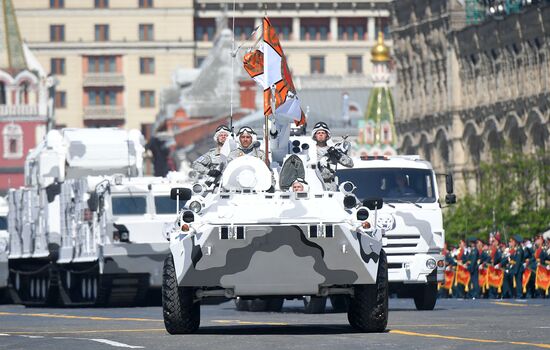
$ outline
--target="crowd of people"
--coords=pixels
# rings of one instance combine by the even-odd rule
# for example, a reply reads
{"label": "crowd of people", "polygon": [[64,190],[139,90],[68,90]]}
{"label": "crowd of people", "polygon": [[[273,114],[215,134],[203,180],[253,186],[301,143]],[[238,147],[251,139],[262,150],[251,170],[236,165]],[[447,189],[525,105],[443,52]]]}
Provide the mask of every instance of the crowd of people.
{"label": "crowd of people", "polygon": [[458,247],[445,247],[444,252],[446,265],[445,270],[445,280],[439,286],[440,297],[471,298],[548,298],[550,283],[550,236],[545,239],[542,235],[538,235],[532,239],[525,239],[518,235],[512,235],[508,240],[507,245],[502,239],[502,234],[498,233],[490,235],[488,243],[473,236],[465,241],[461,240]]}

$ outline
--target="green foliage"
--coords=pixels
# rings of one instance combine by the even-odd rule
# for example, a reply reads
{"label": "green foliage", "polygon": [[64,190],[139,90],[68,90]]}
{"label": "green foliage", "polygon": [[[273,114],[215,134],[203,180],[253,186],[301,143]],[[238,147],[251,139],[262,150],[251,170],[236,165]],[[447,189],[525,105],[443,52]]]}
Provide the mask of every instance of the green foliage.
{"label": "green foliage", "polygon": [[483,163],[476,175],[478,185],[475,193],[469,193],[458,199],[458,203],[447,210],[444,214],[444,219],[447,241],[451,243],[456,243],[465,237],[474,236],[487,240],[490,232],[497,230],[507,238],[516,233],[527,238],[547,230],[550,226],[550,156],[544,153],[536,154],[526,154],[513,150],[505,150],[493,154],[493,161],[489,163]]}

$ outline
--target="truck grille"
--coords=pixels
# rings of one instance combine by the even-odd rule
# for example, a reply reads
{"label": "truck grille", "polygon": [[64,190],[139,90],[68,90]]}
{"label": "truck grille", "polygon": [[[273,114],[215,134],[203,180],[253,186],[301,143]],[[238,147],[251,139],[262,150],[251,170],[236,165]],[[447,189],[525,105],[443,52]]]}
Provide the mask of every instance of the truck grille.
{"label": "truck grille", "polygon": [[386,234],[386,243],[384,246],[385,252],[391,253],[406,252],[411,249],[402,249],[405,248],[413,248],[417,246],[419,242],[420,238],[420,234],[410,234],[412,235],[404,234],[396,234],[394,235],[390,234]]}

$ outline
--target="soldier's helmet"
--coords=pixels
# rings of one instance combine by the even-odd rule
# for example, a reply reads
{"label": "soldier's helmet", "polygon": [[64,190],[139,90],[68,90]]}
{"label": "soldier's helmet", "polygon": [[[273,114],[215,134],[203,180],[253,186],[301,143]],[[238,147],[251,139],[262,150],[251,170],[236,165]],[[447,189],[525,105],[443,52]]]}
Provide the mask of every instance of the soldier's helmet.
{"label": "soldier's helmet", "polygon": [[232,131],[225,125],[221,125],[217,127],[214,135],[213,138],[216,143],[218,142],[218,137],[221,135],[219,134],[226,133],[228,137]]}
{"label": "soldier's helmet", "polygon": [[325,131],[327,134],[327,140],[330,139],[331,135],[330,130],[327,124],[327,123],[321,121],[315,124],[312,130],[312,139],[316,141],[316,139],[315,134],[319,131]]}

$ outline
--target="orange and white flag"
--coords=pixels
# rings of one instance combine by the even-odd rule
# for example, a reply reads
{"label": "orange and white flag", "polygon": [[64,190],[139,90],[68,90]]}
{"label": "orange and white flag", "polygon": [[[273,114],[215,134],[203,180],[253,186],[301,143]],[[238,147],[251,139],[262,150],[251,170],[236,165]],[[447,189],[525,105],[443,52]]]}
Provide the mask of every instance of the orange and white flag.
{"label": "orange and white flag", "polygon": [[[246,54],[243,61],[244,67],[247,72],[264,91],[264,115],[268,116],[273,114],[295,120],[294,121],[297,126],[305,124],[305,116],[300,106],[300,102],[297,96],[296,91],[285,56],[282,49],[275,29],[271,24],[268,18],[263,18],[263,40],[257,49]],[[272,98],[271,86],[275,86],[275,113],[273,113],[271,104]]]}

